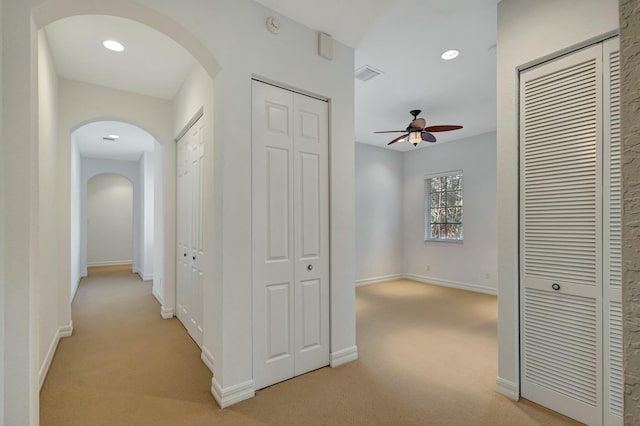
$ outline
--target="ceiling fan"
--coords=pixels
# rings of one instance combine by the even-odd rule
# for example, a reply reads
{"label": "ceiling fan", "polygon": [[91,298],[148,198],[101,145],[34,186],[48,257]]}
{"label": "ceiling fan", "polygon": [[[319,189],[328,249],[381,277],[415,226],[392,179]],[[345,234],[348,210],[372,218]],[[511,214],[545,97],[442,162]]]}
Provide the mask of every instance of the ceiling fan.
{"label": "ceiling fan", "polygon": [[413,110],[409,112],[413,116],[413,120],[405,130],[382,131],[374,132],[375,133],[396,133],[400,132],[405,134],[396,138],[387,144],[390,145],[402,141],[408,137],[409,142],[416,146],[422,141],[431,142],[431,143],[436,142],[436,137],[431,133],[461,129],[464,126],[456,125],[438,125],[426,127],[426,120],[423,118],[416,118],[421,112],[421,110]]}

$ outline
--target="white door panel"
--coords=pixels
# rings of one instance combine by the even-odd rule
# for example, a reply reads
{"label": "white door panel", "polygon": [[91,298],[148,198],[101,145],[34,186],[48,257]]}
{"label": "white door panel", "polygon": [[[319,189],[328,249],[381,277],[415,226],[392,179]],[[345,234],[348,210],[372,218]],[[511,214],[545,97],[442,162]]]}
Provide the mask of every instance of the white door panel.
{"label": "white door panel", "polygon": [[602,126],[601,103],[601,46],[595,46],[521,73],[521,114],[521,298],[522,396],[584,422],[602,424],[602,337],[601,202],[601,132]]}
{"label": "white door panel", "polygon": [[522,72],[520,76],[520,220],[521,260],[520,264],[521,304],[521,387],[523,396],[590,425],[622,425],[623,393],[621,294],[621,274],[619,66],[619,41],[615,38]]}
{"label": "white door panel", "polygon": [[253,81],[252,149],[253,191],[253,254],[254,382],[260,388],[329,364],[328,307],[328,134],[327,103],[269,85]]}
{"label": "white door panel", "polygon": [[177,208],[178,216],[177,220],[178,244],[177,260],[178,264],[176,294],[178,317],[196,343],[202,347],[203,323],[204,250],[203,229],[203,208],[202,204],[204,184],[204,135],[203,120],[199,120],[192,126],[178,142],[178,157]]}

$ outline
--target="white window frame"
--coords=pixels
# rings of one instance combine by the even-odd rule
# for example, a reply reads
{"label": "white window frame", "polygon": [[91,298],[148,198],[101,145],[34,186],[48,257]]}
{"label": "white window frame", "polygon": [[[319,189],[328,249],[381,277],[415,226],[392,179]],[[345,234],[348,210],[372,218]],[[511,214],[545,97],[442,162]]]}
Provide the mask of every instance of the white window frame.
{"label": "white window frame", "polygon": [[[425,243],[430,242],[441,242],[462,244],[464,241],[464,190],[465,180],[463,170],[455,170],[424,175],[424,237]],[[460,190],[460,194],[463,201],[461,207],[461,218],[460,225],[462,228],[462,239],[432,238],[431,235],[431,179],[446,176],[451,176],[453,175],[462,175],[462,189]]]}

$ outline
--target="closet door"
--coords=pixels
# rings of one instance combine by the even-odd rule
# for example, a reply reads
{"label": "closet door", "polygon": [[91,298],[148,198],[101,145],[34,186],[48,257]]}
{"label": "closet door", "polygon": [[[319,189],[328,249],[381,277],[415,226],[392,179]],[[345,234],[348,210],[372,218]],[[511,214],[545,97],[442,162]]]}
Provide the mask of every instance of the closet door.
{"label": "closet door", "polygon": [[604,247],[604,285],[603,290],[604,322],[604,425],[622,425],[623,405],[622,324],[622,310],[621,285],[622,279],[621,256],[621,175],[620,152],[620,87],[619,64],[619,42],[618,38],[606,41],[603,46],[604,92],[604,130],[603,199],[605,204],[603,225]]}
{"label": "closet door", "polygon": [[521,334],[522,396],[585,423],[600,424],[602,420],[602,234],[601,182],[602,178],[601,46],[595,46],[520,73],[521,202]]}
{"label": "closet door", "polygon": [[253,97],[252,134],[253,299],[254,383],[258,389],[329,364],[329,303],[328,178],[328,106],[325,102],[266,84],[254,81],[252,87]]}
{"label": "closet door", "polygon": [[294,191],[295,275],[295,307],[294,311],[295,333],[295,376],[329,364],[329,264],[328,255],[329,239],[328,226],[329,220],[328,197],[328,103],[302,95],[294,94]]}
{"label": "closet door", "polygon": [[190,240],[191,215],[190,208],[191,207],[190,172],[189,138],[186,134],[177,142],[177,254],[176,293],[177,317],[188,330],[189,319],[191,315],[190,278],[190,268],[189,255],[191,243]]}
{"label": "closet door", "polygon": [[178,244],[177,257],[176,290],[177,316],[197,344],[202,346],[203,325],[203,282],[204,274],[203,265],[204,255],[202,198],[204,181],[204,137],[203,120],[199,119],[178,142],[177,147],[178,160],[177,169],[177,239]]}

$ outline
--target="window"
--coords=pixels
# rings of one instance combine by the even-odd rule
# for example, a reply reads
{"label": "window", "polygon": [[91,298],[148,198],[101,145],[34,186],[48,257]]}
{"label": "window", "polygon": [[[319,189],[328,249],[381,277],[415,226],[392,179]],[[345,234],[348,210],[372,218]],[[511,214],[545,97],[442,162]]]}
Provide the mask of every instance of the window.
{"label": "window", "polygon": [[463,242],[463,174],[461,170],[444,174],[433,175],[425,179],[425,240],[430,241],[448,241]]}

